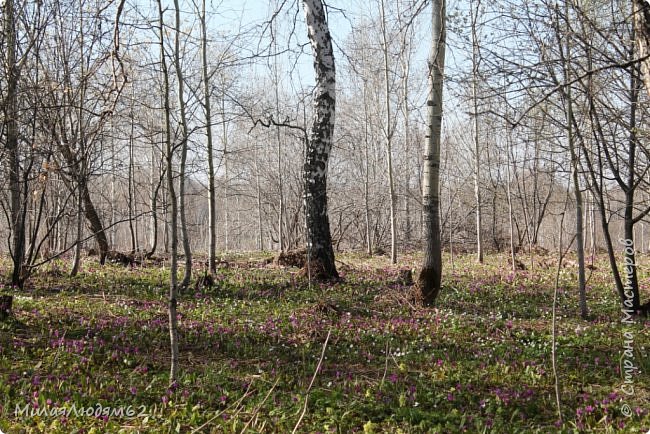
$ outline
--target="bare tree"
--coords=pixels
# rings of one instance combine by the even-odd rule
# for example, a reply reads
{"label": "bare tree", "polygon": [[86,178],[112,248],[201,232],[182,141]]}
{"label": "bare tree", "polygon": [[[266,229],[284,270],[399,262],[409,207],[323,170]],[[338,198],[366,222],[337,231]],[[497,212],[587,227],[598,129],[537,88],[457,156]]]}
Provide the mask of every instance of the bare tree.
{"label": "bare tree", "polygon": [[205,115],[206,141],[208,164],[208,190],[209,212],[209,233],[208,266],[209,270],[212,274],[216,273],[216,191],[212,128],[211,96],[208,69],[208,65],[207,48],[208,42],[206,19],[206,1],[202,0],[200,15],[201,41],[201,59],[203,90],[204,94],[203,107]]}
{"label": "bare tree", "polygon": [[566,118],[567,139],[571,162],[572,184],[575,200],[576,226],[575,230],[576,238],[576,250],[578,262],[578,286],[581,317],[586,320],[588,316],[588,310],[586,296],[586,284],[584,242],[583,207],[583,201],[579,175],[579,158],[576,147],[573,127],[574,123],[573,100],[571,80],[571,73],[568,62],[571,57],[571,38],[568,32],[570,18],[568,0],[564,1],[564,10],[567,32],[561,32],[559,21],[559,9],[556,14],[556,35],[559,46],[563,72],[563,77],[565,85],[561,92],[564,99]]}
{"label": "bare tree", "polygon": [[385,111],[384,132],[386,144],[386,154],[388,185],[389,189],[390,211],[391,245],[391,263],[397,264],[397,238],[396,215],[396,197],[394,184],[393,167],[393,159],[392,142],[394,130],[391,112],[390,81],[389,56],[389,45],[387,28],[387,20],[385,10],[384,0],[380,0],[381,22],[381,41],[383,58],[384,80],[384,95]]}
{"label": "bare tree", "polygon": [[164,21],[164,12],[161,0],[157,0],[159,19],[158,26],[159,38],[161,71],[163,80],[164,120],[165,152],[168,194],[171,208],[171,246],[170,285],[168,299],[168,310],[171,353],[170,376],[170,385],[176,381],[179,371],[179,354],[177,308],[178,278],[178,265],[177,261],[178,239],[177,232],[178,206],[174,182],[173,163],[174,149],[172,145],[170,118],[171,112],[169,74],[164,45],[165,26]]}
{"label": "bare tree", "polygon": [[179,0],[174,0],[175,17],[174,40],[174,63],[177,81],[177,95],[178,101],[181,132],[181,154],[179,172],[179,192],[178,196],[179,204],[179,211],[184,253],[184,276],[180,286],[184,288],[188,287],[190,283],[192,268],[192,255],[188,230],[187,226],[186,197],[185,191],[186,187],[186,166],[189,136],[188,129],[186,111],[185,96],[184,75],[182,69],[180,53],[181,49],[180,43],[181,27],[181,22]]}
{"label": "bare tree", "polygon": [[11,255],[13,263],[13,269],[11,279],[12,284],[20,287],[24,284],[22,277],[25,253],[25,208],[22,204],[26,201],[26,196],[21,185],[21,171],[19,150],[18,121],[18,87],[20,71],[16,50],[17,49],[16,26],[14,4],[13,0],[5,0],[3,7],[4,61],[4,72],[6,79],[6,89],[3,104],[5,123],[5,147],[7,151],[7,162],[9,177],[10,205],[10,228],[12,236],[12,250]]}
{"label": "bare tree", "polygon": [[314,58],[314,66],[316,78],[316,86],[313,93],[314,116],[307,144],[305,167],[305,203],[307,226],[307,240],[310,259],[321,277],[326,278],[338,278],[338,273],[336,269],[329,221],[327,201],[327,184],[328,162],[331,152],[335,117],[336,97],[336,80],[334,54],[326,13],[321,0],[303,0],[304,9],[308,32]]}
{"label": "bare tree", "polygon": [[432,42],[429,60],[429,90],[427,103],[428,109],[427,116],[428,128],[423,159],[423,170],[422,197],[423,207],[425,255],[423,265],[418,278],[418,286],[424,304],[429,305],[434,303],[441,288],[442,266],[439,211],[439,177],[441,132],[443,108],[443,87],[445,56],[446,32],[446,0],[433,0],[432,5]]}
{"label": "bare tree", "polygon": [[477,263],[483,263],[482,216],[482,204],[480,184],[480,175],[481,155],[479,129],[478,91],[480,50],[480,42],[478,38],[478,20],[481,4],[481,0],[476,0],[476,6],[470,4],[471,28],[472,54],[472,74],[473,132],[474,154],[474,193],[476,204],[476,225]]}

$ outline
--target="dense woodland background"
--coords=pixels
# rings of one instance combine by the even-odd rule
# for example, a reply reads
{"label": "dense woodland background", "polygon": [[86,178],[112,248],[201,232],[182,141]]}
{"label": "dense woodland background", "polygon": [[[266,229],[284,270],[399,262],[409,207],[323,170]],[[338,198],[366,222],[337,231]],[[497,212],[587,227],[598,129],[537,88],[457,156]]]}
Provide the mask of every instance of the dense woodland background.
{"label": "dense woodland background", "polygon": [[[511,214],[515,248],[537,245],[556,250],[559,214],[575,206],[570,184],[571,162],[567,139],[566,97],[561,85],[570,81],[580,188],[583,192],[586,248],[605,248],[600,228],[603,217],[609,224],[613,238],[622,238],[627,177],[634,172],[635,248],[644,253],[650,245],[647,218],[647,95],[642,91],[634,40],[631,1],[558,5],[554,2],[480,1],[449,4],[449,36],[440,195],[441,232],[445,249],[475,250],[478,231],[474,216],[480,206],[482,247],[494,252],[510,249],[509,219]],[[90,1],[15,2],[16,59],[18,72],[16,121],[30,262],[70,249],[76,241],[78,183],[89,190],[84,210],[92,204],[112,250],[169,252],[169,216],[163,163],[163,84],[156,34],[157,9],[153,3],[125,3],[118,29],[113,26],[116,4]],[[208,252],[209,213],[206,134],[212,132],[218,251],[292,249],[304,245],[303,178],[304,133],[310,127],[312,74],[298,5],[264,4],[269,16],[258,21],[225,21],[233,12],[218,3],[198,4],[180,2],[180,65],[175,65],[173,4],[165,6],[165,53],[168,57],[171,98],[170,113],[175,145],[187,139],[186,194],[187,232],[193,252]],[[422,3],[401,1],[365,8],[350,2],[344,11],[331,7],[336,50],[338,98],[334,149],[330,160],[329,207],[332,234],[336,250],[363,249],[391,251],[391,221],[395,221],[397,251],[418,248],[421,235],[421,154],[425,133],[426,57],[430,28]],[[3,183],[2,195],[5,223],[2,229],[3,251],[9,252],[9,184]],[[206,39],[209,87],[202,85],[202,40]],[[94,248],[93,229],[84,222],[83,247]],[[179,79],[184,82],[184,124],[177,95]],[[594,183],[602,185],[605,209],[600,213]],[[206,89],[212,107],[209,121],[205,116]],[[6,69],[2,81],[3,102],[8,94]],[[286,126],[265,128],[271,119]],[[207,35],[201,35],[201,18],[206,20]],[[7,181],[10,168],[2,165],[3,177]],[[3,47],[9,43],[5,29]],[[5,141],[7,112],[2,136]]]}

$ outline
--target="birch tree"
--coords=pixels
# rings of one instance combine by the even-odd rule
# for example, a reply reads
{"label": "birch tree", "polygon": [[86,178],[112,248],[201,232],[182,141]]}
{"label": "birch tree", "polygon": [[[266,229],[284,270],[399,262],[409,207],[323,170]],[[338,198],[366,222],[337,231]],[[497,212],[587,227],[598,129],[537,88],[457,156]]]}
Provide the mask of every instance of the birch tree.
{"label": "birch tree", "polygon": [[633,0],[633,12],[634,18],[635,36],[639,58],[642,59],[641,63],[644,85],[649,96],[650,94],[650,1],[646,0]]}
{"label": "birch tree", "polygon": [[336,84],[335,63],[331,38],[326,14],[321,0],[303,0],[304,10],[309,38],[313,53],[316,84],[313,94],[314,115],[306,146],[306,158],[304,170],[305,184],[305,203],[307,227],[307,240],[310,259],[319,276],[323,278],[338,278],[332,245],[327,202],[327,184],[328,162],[332,148],[335,117],[336,95]]}

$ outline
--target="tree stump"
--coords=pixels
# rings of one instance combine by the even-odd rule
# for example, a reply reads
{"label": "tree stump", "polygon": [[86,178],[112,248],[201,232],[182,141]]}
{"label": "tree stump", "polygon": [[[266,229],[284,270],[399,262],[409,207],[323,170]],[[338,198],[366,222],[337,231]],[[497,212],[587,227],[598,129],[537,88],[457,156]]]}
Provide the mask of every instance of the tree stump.
{"label": "tree stump", "polygon": [[274,260],[274,264],[277,266],[302,268],[306,266],[306,251],[303,249],[299,249],[297,250],[292,250],[285,252],[280,252]]}
{"label": "tree stump", "polygon": [[0,295],[0,320],[4,320],[5,319],[9,316],[11,312],[13,296],[9,295]]}

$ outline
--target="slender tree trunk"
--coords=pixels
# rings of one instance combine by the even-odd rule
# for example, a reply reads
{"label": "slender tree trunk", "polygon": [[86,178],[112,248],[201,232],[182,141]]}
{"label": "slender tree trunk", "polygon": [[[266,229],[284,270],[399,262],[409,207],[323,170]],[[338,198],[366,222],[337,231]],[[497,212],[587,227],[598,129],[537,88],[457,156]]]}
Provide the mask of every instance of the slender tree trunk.
{"label": "slender tree trunk", "polygon": [[325,11],[321,0],[303,0],[304,9],[309,38],[314,56],[314,65],[316,80],[316,86],[314,90],[314,117],[307,144],[305,167],[305,205],[307,225],[307,241],[311,267],[317,271],[317,276],[323,278],[338,278],[331,237],[327,203],[327,183],[328,161],[331,152],[335,118],[336,92],[336,80],[334,54]]}
{"label": "slender tree trunk", "polygon": [[387,174],[389,187],[390,209],[391,247],[391,263],[397,264],[397,239],[396,216],[396,197],[394,185],[392,149],[392,139],[393,131],[391,125],[391,105],[390,101],[389,60],[388,62],[389,51],[388,40],[386,28],[386,21],[384,0],[380,0],[380,4],[382,23],[382,46],[384,66],[384,94],[386,114],[385,123],[386,154],[387,160]]}
{"label": "slender tree trunk", "polygon": [[174,0],[175,16],[174,60],[177,79],[177,96],[180,113],[181,133],[181,156],[179,170],[179,192],[178,196],[179,204],[179,213],[184,254],[185,263],[184,274],[180,287],[185,288],[189,287],[192,271],[192,254],[187,226],[186,213],[186,193],[185,195],[186,181],[185,168],[186,164],[188,147],[188,133],[184,89],[184,78],[180,61],[180,44],[181,22],[180,15],[179,0]]}
{"label": "slender tree trunk", "polygon": [[[167,190],[165,181],[165,186],[163,185],[162,203],[163,217],[163,235],[164,253],[167,254],[170,252],[170,228],[169,209],[168,199],[170,194]],[[165,180],[168,178],[165,176]],[[166,153],[166,148],[164,152]],[[166,162],[165,165],[166,168]]]}
{"label": "slender tree trunk", "polygon": [[[86,149],[84,125],[82,121],[83,117],[85,94],[85,82],[82,82],[80,92],[78,112],[78,119],[79,147],[76,159],[71,155],[70,161],[76,169],[76,178],[78,191],[77,204],[76,235],[76,240],[74,252],[74,257],[70,275],[74,277],[78,272],[80,267],[81,261],[83,230],[82,222],[83,218],[83,199],[84,190],[87,190],[86,181],[87,183],[86,170]],[[80,76],[84,77],[85,73],[83,48],[84,44],[82,31],[80,47],[82,48],[80,67]],[[80,28],[83,28],[83,18],[80,24]]]}
{"label": "slender tree trunk", "polygon": [[[578,175],[579,166],[578,157],[575,148],[573,134],[570,119],[568,125],[568,138],[572,168],[572,181],[576,204],[576,250],[578,262],[578,279],[579,301],[581,316],[584,320],[588,318],[588,310],[586,296],[586,277],[585,268],[583,214],[583,206],[582,193],[580,189],[579,174]],[[571,91],[567,92],[567,118],[571,119],[573,115],[571,97]]]}
{"label": "slender tree trunk", "polygon": [[370,199],[369,188],[370,184],[369,161],[369,149],[370,145],[369,140],[369,121],[367,95],[367,83],[365,79],[363,79],[364,121],[364,192],[364,212],[366,235],[366,250],[368,255],[372,255],[373,251],[372,246],[372,236],[370,210]]}
{"label": "slender tree trunk", "polygon": [[[404,120],[404,126],[405,156],[407,160],[407,167],[410,168],[411,142],[409,95],[409,84],[412,49],[412,27],[402,31],[401,51],[400,60],[402,75],[402,107],[401,109]],[[410,194],[411,170],[407,169],[405,172],[404,189],[404,217],[405,221],[404,234],[404,239],[405,245],[410,247],[412,239],[411,199]],[[402,20],[401,1],[397,1],[397,9],[400,28],[404,28],[405,23]]]}
{"label": "slender tree trunk", "polygon": [[607,219],[605,204],[605,199],[601,192],[599,201],[600,203],[599,207],[601,222],[601,227],[608,255],[608,258],[614,279],[616,288],[622,303],[625,301],[623,282],[616,262],[616,255],[609,228],[609,222]]}
{"label": "slender tree trunk", "polygon": [[[99,247],[100,253],[100,264],[104,265],[109,248],[108,240],[103,225],[94,205],[88,186],[87,179],[87,174],[84,174],[84,180],[78,185],[79,193],[82,197],[83,203],[83,208],[91,230]],[[84,159],[88,157],[84,156],[85,151],[81,153],[79,162],[67,144],[62,144],[59,148],[67,164],[71,167],[80,167],[82,171],[85,166]]]}
{"label": "slender tree trunk", "polygon": [[[284,220],[285,216],[284,181],[282,166],[282,144],[280,126],[276,125],[275,129],[277,150],[277,161],[278,179],[279,199],[278,222],[278,235],[279,251],[282,252],[285,250],[285,233],[284,228],[285,224]],[[279,105],[279,89],[280,85],[278,69],[277,42],[274,37],[273,44],[274,55],[273,62],[274,88],[275,100],[275,115],[279,123],[280,118]]]}
{"label": "slender tree trunk", "polygon": [[258,234],[257,238],[257,244],[258,250],[263,251],[264,249],[263,231],[262,212],[262,198],[259,165],[258,149],[256,146],[255,151],[255,159],[256,187],[257,213],[257,230]]}
{"label": "slender tree trunk", "polygon": [[[597,140],[597,148],[595,153],[596,161],[592,161],[590,157],[590,150],[586,148],[584,141],[580,141],[591,181],[591,186],[594,199],[597,202],[604,242],[606,247],[610,266],[618,295],[622,304],[626,300],[622,279],[616,262],[616,258],[613,244],[609,228],[609,222],[607,218],[608,209],[605,195],[604,172],[604,163],[600,145]],[[587,94],[589,105],[590,117],[592,122],[596,122],[596,115],[593,90],[590,82],[587,89]]]}
{"label": "slender tree trunk", "polygon": [[[639,286],[635,255],[634,226],[635,223],[634,212],[636,184],[636,152],[638,144],[637,127],[637,112],[640,92],[642,84],[640,78],[639,69],[639,65],[635,65],[630,68],[630,102],[629,125],[628,156],[627,166],[629,170],[625,195],[624,227],[625,243],[632,246],[626,246],[625,251],[625,264],[632,264],[632,266],[626,266],[626,282],[625,287],[632,292],[632,309],[637,312],[641,307]],[[630,51],[630,59],[634,58],[635,49],[633,45]],[[634,28],[632,40],[636,30]]]}
{"label": "slender tree trunk", "polygon": [[453,273],[455,269],[454,251],[453,234],[452,220],[453,206],[452,190],[453,189],[449,188],[448,197],[449,206],[448,229],[448,233],[450,256],[450,261],[452,272]]}
{"label": "slender tree trunk", "polygon": [[514,223],[513,212],[513,208],[511,186],[512,179],[511,172],[511,137],[509,133],[507,140],[507,147],[506,151],[507,157],[507,181],[506,190],[508,206],[509,226],[510,248],[511,262],[513,274],[516,272],[515,251]]}
{"label": "slender tree trunk", "polygon": [[171,208],[171,250],[170,283],[168,302],[168,313],[171,353],[170,384],[174,384],[178,378],[179,368],[178,322],[177,318],[178,266],[177,260],[178,242],[177,232],[178,206],[175,192],[173,168],[173,150],[171,138],[170,111],[170,93],[169,76],[164,47],[164,21],[161,0],[157,0],[159,15],[159,37],[161,65],[164,87],[164,106],[166,163],[167,181],[169,200]]}
{"label": "slender tree trunk", "polygon": [[3,27],[5,43],[5,68],[6,92],[4,96],[5,132],[6,137],[5,146],[7,151],[10,197],[10,223],[12,246],[11,254],[13,265],[11,279],[11,284],[22,288],[23,283],[22,272],[24,262],[26,245],[25,236],[25,214],[22,197],[23,193],[20,181],[20,171],[18,119],[18,93],[19,71],[16,56],[16,36],[14,2],[10,0],[5,0],[3,7]]}
{"label": "slender tree trunk", "polygon": [[425,255],[422,269],[418,278],[418,286],[420,290],[422,299],[425,305],[433,305],[441,289],[442,265],[440,231],[439,202],[439,184],[440,150],[443,102],[443,87],[446,37],[446,7],[445,0],[432,0],[432,43],[429,62],[429,87],[427,103],[428,109],[427,117],[428,123],[427,139],[425,143],[423,167],[423,204],[424,226]]}
{"label": "slender tree trunk", "polygon": [[155,147],[152,143],[151,154],[151,170],[150,174],[151,180],[151,197],[150,202],[151,220],[150,224],[151,224],[150,232],[151,240],[150,248],[146,255],[147,258],[151,258],[156,252],[158,241],[158,211],[157,207],[159,190],[161,185],[162,173],[158,175],[158,180],[156,183],[154,180],[157,174],[155,169],[156,165],[155,161],[156,157]]}
{"label": "slender tree trunk", "polygon": [[100,252],[100,264],[104,265],[109,248],[108,241],[100,218],[95,208],[86,182],[84,182],[82,186],[82,190],[84,205],[85,216],[89,223],[92,231],[99,246]]}
{"label": "slender tree trunk", "polygon": [[[116,219],[117,221],[116,200],[116,183],[117,171],[116,162],[117,160],[115,144],[115,138],[111,138],[110,143],[111,143],[112,165],[110,191],[110,223],[109,228],[110,244],[110,248],[114,250],[116,249],[117,230]],[[113,126],[112,120],[110,124],[112,130]]]}
{"label": "slender tree trunk", "polygon": [[[507,177],[506,192],[508,207],[509,230],[510,246],[510,258],[513,274],[516,273],[514,223],[514,217],[511,186],[512,182],[512,173],[513,169],[511,159],[512,139],[512,135],[506,124],[506,129],[509,132],[506,136],[506,149]],[[506,118],[507,120],[508,112],[508,108],[506,103]]]}
{"label": "slender tree trunk", "polygon": [[208,71],[207,46],[206,5],[206,0],[202,0],[202,5],[200,18],[201,34],[201,48],[202,76],[204,95],[204,107],[206,127],[206,140],[208,164],[208,190],[209,212],[209,248],[208,267],[210,273],[216,274],[216,194],[215,173],[213,151],[212,123],[211,104],[210,100],[211,96]]}
{"label": "slender tree trunk", "polygon": [[591,234],[589,238],[589,248],[591,252],[592,257],[596,255],[596,203],[592,193],[589,203],[589,233]]}
{"label": "slender tree trunk", "polygon": [[83,227],[82,223],[83,219],[83,200],[81,191],[83,183],[82,174],[79,172],[77,181],[78,185],[76,211],[77,211],[76,220],[76,237],[72,267],[69,275],[73,277],[77,275],[80,267],[81,259],[81,254],[83,234]]}
{"label": "slender tree trunk", "polygon": [[477,32],[477,22],[481,1],[477,0],[476,5],[476,10],[470,6],[471,16],[472,52],[472,101],[474,113],[473,114],[473,132],[474,152],[475,156],[474,163],[474,193],[476,205],[477,257],[477,263],[483,263],[484,259],[483,249],[482,226],[482,205],[480,185],[480,147],[479,128],[478,105],[478,80],[479,44]]}
{"label": "slender tree trunk", "polygon": [[[568,63],[571,58],[571,48],[569,35],[564,34],[565,43],[560,46],[562,53],[564,82],[566,83],[563,93],[565,97],[565,101],[567,128],[567,137],[570,155],[572,174],[572,181],[576,205],[575,215],[576,217],[576,250],[578,262],[578,283],[580,314],[583,319],[588,319],[588,310],[586,296],[586,281],[584,247],[583,201],[579,178],[579,158],[575,148],[573,129],[574,120],[572,90],[570,83],[571,76]],[[567,31],[569,27],[569,11],[568,0],[564,4],[565,19],[567,23]],[[557,30],[558,42],[561,42],[559,21],[558,19]]]}
{"label": "slender tree trunk", "polygon": [[[230,246],[229,239],[230,231],[230,227],[229,223],[230,219],[229,212],[229,162],[228,145],[227,122],[225,108],[225,93],[223,93],[221,101],[221,106],[223,122],[222,133],[223,152],[224,172],[224,187],[223,185],[224,193],[224,250],[229,252]],[[222,85],[225,89],[225,78]]]}
{"label": "slender tree trunk", "polygon": [[132,89],[132,93],[130,121],[129,150],[128,173],[128,207],[129,229],[131,240],[131,250],[132,254],[135,254],[137,247],[137,237],[134,225],[134,217],[135,213],[134,208],[134,197],[135,193],[134,180],[134,134],[135,122],[133,108],[135,93],[133,86]]}

